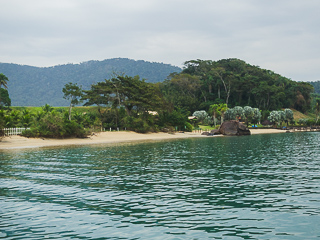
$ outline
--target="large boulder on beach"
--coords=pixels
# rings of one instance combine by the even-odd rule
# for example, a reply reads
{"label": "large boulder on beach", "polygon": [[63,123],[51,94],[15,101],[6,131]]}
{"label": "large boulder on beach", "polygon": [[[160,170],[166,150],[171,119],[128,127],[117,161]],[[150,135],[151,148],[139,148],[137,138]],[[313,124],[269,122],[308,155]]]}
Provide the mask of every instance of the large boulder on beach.
{"label": "large boulder on beach", "polygon": [[249,129],[243,124],[238,121],[234,120],[229,120],[231,121],[227,121],[223,122],[219,129],[219,132],[224,135],[231,136],[238,136],[247,135],[251,135],[251,133]]}

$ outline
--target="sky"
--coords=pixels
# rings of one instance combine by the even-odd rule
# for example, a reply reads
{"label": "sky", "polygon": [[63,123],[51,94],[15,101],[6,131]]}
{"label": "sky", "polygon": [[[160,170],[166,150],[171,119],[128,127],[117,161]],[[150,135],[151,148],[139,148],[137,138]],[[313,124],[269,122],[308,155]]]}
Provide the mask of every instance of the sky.
{"label": "sky", "polygon": [[101,60],[113,58],[125,58],[170,64],[176,66],[182,67],[185,61],[198,59],[215,61],[228,58],[237,58],[259,67],[270,70],[296,81],[320,81],[320,0],[314,0],[162,0],[0,0],[1,11],[0,18],[0,62],[45,67],[70,63],[75,64],[91,60]]}

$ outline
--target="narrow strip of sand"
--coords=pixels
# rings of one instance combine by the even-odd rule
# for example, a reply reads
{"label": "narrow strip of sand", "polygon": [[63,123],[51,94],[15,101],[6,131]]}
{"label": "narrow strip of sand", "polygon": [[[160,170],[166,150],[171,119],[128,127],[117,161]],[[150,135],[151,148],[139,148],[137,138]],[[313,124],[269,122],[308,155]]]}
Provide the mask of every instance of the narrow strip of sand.
{"label": "narrow strip of sand", "polygon": [[[155,133],[141,134],[133,132],[125,131],[121,131],[117,132],[105,132],[97,133],[87,138],[58,139],[38,138],[27,138],[19,136],[12,136],[4,137],[0,143],[0,150],[7,149],[37,148],[46,147],[80,145],[97,144],[118,143],[123,142],[142,141],[163,140],[176,139],[187,138],[191,138],[208,137],[198,132],[188,133],[190,132],[169,134],[170,133]],[[251,134],[283,133],[285,131],[274,129],[251,129]]]}

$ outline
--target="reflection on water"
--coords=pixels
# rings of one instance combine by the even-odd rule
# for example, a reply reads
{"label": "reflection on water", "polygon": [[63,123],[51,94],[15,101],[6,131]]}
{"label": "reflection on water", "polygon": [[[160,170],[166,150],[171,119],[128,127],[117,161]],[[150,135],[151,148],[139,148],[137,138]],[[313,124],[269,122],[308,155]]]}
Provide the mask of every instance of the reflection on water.
{"label": "reflection on water", "polygon": [[295,133],[289,134],[259,135],[240,137],[215,137],[146,143],[47,149],[7,151],[0,152],[0,238],[13,239],[207,239],[309,239],[320,238],[320,160],[320,133]]}

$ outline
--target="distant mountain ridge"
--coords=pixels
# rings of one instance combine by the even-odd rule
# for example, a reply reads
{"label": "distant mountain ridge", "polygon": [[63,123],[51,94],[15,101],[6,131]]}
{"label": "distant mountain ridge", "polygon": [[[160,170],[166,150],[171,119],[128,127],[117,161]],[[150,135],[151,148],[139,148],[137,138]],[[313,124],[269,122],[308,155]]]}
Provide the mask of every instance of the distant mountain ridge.
{"label": "distant mountain ridge", "polygon": [[71,82],[82,85],[84,89],[89,89],[91,84],[102,81],[111,77],[113,73],[123,73],[129,76],[134,76],[138,75],[143,78],[148,82],[160,82],[166,79],[172,72],[182,72],[181,68],[168,64],[135,60],[124,58],[114,58],[100,61],[93,60],[76,64],[57,65],[52,67],[38,67],[8,63],[0,63],[0,73],[4,74],[9,78],[8,87],[9,94],[12,102],[12,106],[42,106],[46,104],[53,106],[67,106],[69,103],[63,97],[62,89],[66,83]]}

